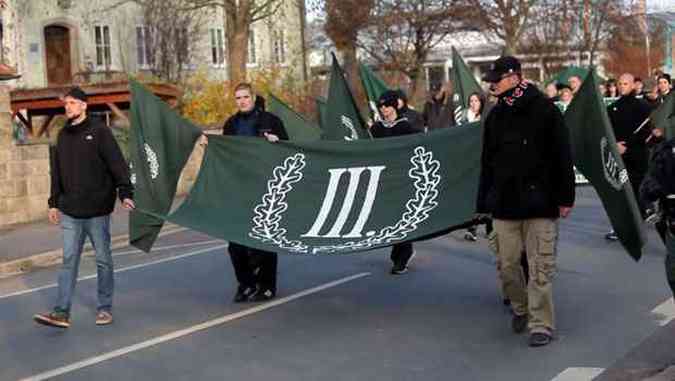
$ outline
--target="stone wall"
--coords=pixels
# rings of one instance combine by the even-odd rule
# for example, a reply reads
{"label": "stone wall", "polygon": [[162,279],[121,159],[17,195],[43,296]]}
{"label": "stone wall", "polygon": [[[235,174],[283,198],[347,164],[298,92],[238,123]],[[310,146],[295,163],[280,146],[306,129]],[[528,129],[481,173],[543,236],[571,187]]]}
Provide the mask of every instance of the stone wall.
{"label": "stone wall", "polygon": [[50,187],[49,166],[49,149],[47,145],[35,145],[15,146],[12,141],[11,132],[11,113],[9,107],[9,93],[6,86],[0,86],[0,228],[15,224],[46,218],[48,196]]}

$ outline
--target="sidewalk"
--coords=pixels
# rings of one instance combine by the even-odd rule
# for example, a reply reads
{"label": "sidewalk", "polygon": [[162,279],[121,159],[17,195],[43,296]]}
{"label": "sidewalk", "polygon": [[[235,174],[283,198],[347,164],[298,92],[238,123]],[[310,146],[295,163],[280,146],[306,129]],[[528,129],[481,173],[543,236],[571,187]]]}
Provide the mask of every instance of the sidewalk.
{"label": "sidewalk", "polygon": [[635,347],[630,350],[630,352],[613,364],[602,373],[592,380],[595,381],[675,381],[675,319],[665,326],[660,328],[648,338]]}
{"label": "sidewalk", "polygon": [[[62,252],[62,235],[60,225],[53,225],[47,222],[45,215],[45,220],[27,224],[18,225],[8,229],[0,230],[0,278],[30,271],[34,268],[54,265],[61,262]],[[113,248],[128,246],[128,212],[117,203],[115,211],[111,214],[111,239]],[[178,229],[175,225],[166,224],[162,231],[174,230]],[[84,255],[88,255],[91,248],[88,239],[84,249]]]}

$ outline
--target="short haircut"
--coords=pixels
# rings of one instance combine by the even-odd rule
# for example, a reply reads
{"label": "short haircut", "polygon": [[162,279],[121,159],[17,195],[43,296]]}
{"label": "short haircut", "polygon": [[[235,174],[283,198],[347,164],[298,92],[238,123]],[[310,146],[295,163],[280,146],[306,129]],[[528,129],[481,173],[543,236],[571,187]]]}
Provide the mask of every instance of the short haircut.
{"label": "short haircut", "polygon": [[248,90],[251,94],[252,96],[254,93],[253,87],[250,83],[244,82],[238,84],[237,85],[234,89],[235,94],[237,91],[244,90]]}
{"label": "short haircut", "polygon": [[668,83],[671,83],[671,77],[670,75],[666,73],[663,73],[658,76],[657,81],[661,79],[665,79]]}

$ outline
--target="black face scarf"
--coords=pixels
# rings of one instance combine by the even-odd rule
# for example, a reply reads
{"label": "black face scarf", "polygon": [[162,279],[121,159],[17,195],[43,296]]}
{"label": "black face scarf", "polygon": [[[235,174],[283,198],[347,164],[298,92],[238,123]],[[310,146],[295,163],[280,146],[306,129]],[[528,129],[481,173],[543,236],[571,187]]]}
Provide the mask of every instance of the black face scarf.
{"label": "black face scarf", "polygon": [[533,84],[523,80],[517,86],[512,89],[506,91],[498,96],[499,102],[511,107],[521,107],[528,103],[528,102],[538,91]]}

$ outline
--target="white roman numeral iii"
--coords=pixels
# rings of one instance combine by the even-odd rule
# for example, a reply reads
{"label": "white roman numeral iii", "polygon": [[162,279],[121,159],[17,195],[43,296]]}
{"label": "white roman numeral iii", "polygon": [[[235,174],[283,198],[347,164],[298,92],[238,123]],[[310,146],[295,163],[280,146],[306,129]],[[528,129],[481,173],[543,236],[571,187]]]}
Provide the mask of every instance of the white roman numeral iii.
{"label": "white roman numeral iii", "polygon": [[[312,226],[307,233],[303,234],[302,237],[347,238],[358,238],[362,236],[361,232],[370,215],[379,184],[380,175],[386,166],[372,166],[370,167],[362,167],[329,169],[330,178],[321,208]],[[345,235],[340,235],[351,212],[358,187],[361,179],[361,174],[365,171],[369,172],[370,174],[365,198],[357,219],[350,232]],[[349,180],[348,187],[341,208],[333,225],[326,234],[320,235],[323,226],[333,206],[340,178],[348,171]]]}

